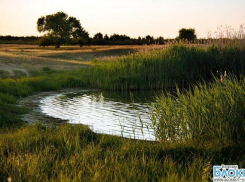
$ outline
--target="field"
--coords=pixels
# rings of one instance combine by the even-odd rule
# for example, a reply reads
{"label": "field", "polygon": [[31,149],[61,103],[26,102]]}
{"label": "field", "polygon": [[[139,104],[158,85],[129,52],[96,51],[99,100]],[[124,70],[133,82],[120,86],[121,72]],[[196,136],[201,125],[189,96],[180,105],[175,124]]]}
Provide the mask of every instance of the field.
{"label": "field", "polygon": [[[244,77],[245,65],[245,53],[244,44],[235,43],[231,44],[191,45],[181,44],[162,46],[109,46],[105,47],[101,46],[80,48],[76,47],[64,47],[58,50],[51,47],[45,48],[30,46],[12,46],[0,45],[0,62],[1,66],[0,93],[0,160],[0,181],[7,181],[165,181],[212,181],[212,165],[231,164],[238,164],[240,169],[245,167],[244,151],[245,97],[245,81]],[[26,97],[36,93],[71,88],[84,88],[84,87],[118,91],[127,90],[166,90],[171,87],[175,92],[158,95],[150,116],[156,132],[157,140],[152,142],[127,139],[114,136],[95,134],[88,127],[80,125],[59,125],[45,126],[40,123],[32,126],[20,120],[20,115],[32,108],[21,108],[16,105],[21,97]]]}
{"label": "field", "polygon": [[43,67],[58,71],[61,70],[76,69],[88,66],[92,63],[99,61],[108,61],[112,60],[117,57],[123,56],[136,51],[144,49],[152,49],[156,47],[163,47],[161,46],[151,46],[147,47],[141,46],[85,46],[81,48],[78,46],[63,46],[59,49],[55,49],[54,47],[41,47],[34,45],[16,45],[0,44],[0,77],[26,76],[30,76],[33,72],[34,73],[41,71]]}

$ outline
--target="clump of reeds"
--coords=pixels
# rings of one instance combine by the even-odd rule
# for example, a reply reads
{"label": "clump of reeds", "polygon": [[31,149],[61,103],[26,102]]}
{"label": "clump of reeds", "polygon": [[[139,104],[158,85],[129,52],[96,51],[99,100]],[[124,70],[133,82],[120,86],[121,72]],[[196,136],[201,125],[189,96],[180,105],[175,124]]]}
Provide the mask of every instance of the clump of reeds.
{"label": "clump of reeds", "polygon": [[[214,35],[210,32],[209,31],[206,39],[201,39],[201,42],[207,45],[208,46],[212,45],[224,47],[222,46],[230,46],[243,47],[244,49],[245,43],[245,28],[243,23],[239,28],[238,30],[235,29],[230,26],[224,25],[226,26],[218,26],[217,31],[214,32]],[[195,42],[200,43],[200,39]]]}
{"label": "clump of reeds", "polygon": [[238,75],[244,72],[245,68],[245,49],[235,46],[237,45],[217,46],[213,45],[206,48],[195,46],[181,44],[179,45],[172,45],[160,50],[153,50],[146,52],[142,52],[127,56],[106,64],[88,69],[90,76],[90,83],[101,88],[113,90],[126,90],[149,89],[160,89],[173,86],[176,84],[184,86],[203,79],[208,80],[212,79],[212,74],[218,70],[223,72],[225,70],[229,73],[233,73]]}
{"label": "clump of reeds", "polygon": [[159,140],[194,140],[199,141],[216,140],[224,143],[228,141],[236,142],[244,140],[245,127],[245,116],[244,112],[245,108],[245,81],[243,76],[239,81],[235,76],[228,76],[226,74],[221,75],[220,79],[216,78],[212,84],[205,84],[205,83],[194,86],[189,90],[181,91],[177,88],[176,96],[169,94],[165,95],[161,95],[156,98],[157,103],[152,113],[152,120],[155,131]]}

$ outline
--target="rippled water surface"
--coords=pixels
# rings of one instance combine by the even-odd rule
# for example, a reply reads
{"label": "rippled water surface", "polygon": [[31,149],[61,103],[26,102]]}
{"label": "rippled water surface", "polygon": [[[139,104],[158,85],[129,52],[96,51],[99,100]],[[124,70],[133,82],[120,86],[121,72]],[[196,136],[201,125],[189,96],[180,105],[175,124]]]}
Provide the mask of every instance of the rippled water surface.
{"label": "rippled water surface", "polygon": [[94,132],[103,133],[138,139],[155,140],[154,133],[151,127],[150,114],[149,108],[155,94],[148,92],[135,92],[131,93],[127,92],[113,92],[91,91],[79,91],[81,92],[62,93],[44,97],[40,102],[41,111],[46,114],[53,117],[67,120],[71,123],[89,125]]}

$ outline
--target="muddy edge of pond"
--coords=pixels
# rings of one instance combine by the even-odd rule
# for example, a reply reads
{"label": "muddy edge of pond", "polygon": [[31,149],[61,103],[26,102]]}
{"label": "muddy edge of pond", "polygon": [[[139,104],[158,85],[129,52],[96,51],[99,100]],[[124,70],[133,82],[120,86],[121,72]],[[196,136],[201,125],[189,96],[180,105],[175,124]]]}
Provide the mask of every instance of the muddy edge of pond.
{"label": "muddy edge of pond", "polygon": [[[43,124],[47,126],[52,125],[56,125],[69,123],[69,120],[64,120],[59,118],[55,118],[47,115],[40,110],[40,100],[44,97],[60,94],[64,94],[73,92],[73,93],[85,91],[104,91],[99,89],[85,88],[74,88],[72,89],[63,89],[58,91],[38,92],[32,94],[32,95],[18,99],[18,101],[16,105],[20,107],[24,107],[29,109],[29,111],[25,114],[20,115],[20,119],[21,119],[31,125],[33,125],[39,123]],[[129,141],[135,141],[154,142],[160,142],[156,140],[150,140],[152,141],[138,139],[121,137],[121,136],[114,135],[115,137],[119,137]],[[100,135],[106,135],[108,134],[97,133]]]}
{"label": "muddy edge of pond", "polygon": [[30,124],[32,124],[41,123],[46,125],[59,124],[64,124],[69,122],[69,120],[64,120],[59,118],[55,118],[47,115],[40,110],[40,100],[44,97],[60,94],[64,94],[68,93],[73,92],[89,91],[99,91],[98,89],[84,88],[75,88],[71,89],[66,89],[57,91],[53,91],[45,92],[35,93],[32,95],[18,99],[17,106],[22,107],[28,108],[29,110],[26,114],[20,115],[20,118],[24,121]]}

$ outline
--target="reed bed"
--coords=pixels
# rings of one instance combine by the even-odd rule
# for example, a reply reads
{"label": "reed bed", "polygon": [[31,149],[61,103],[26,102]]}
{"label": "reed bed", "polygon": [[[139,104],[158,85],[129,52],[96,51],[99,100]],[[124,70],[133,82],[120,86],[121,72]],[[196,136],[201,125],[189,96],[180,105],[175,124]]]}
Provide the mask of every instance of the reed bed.
{"label": "reed bed", "polygon": [[238,80],[235,76],[226,76],[222,75],[221,79],[215,79],[214,83],[206,84],[204,83],[194,86],[190,89],[181,92],[178,87],[175,97],[169,93],[159,95],[156,99],[157,103],[152,111],[152,117],[153,125],[157,134],[158,139],[163,141],[172,140],[193,140],[210,141],[215,140],[224,144],[227,142],[231,142],[235,143],[240,141],[244,141],[245,125],[245,80],[243,76]]}
{"label": "reed bed", "polygon": [[232,73],[238,76],[244,73],[245,63],[244,61],[245,57],[245,49],[234,45],[222,46],[217,46],[213,45],[206,48],[198,46],[181,45],[172,45],[164,49],[138,53],[118,59],[111,63],[89,69],[90,80],[90,84],[100,88],[112,90],[129,90],[152,89],[161,89],[169,87],[175,87],[175,85],[186,86],[189,84],[202,80],[210,80],[213,73],[227,71],[227,73]]}

